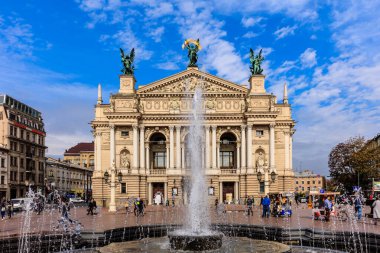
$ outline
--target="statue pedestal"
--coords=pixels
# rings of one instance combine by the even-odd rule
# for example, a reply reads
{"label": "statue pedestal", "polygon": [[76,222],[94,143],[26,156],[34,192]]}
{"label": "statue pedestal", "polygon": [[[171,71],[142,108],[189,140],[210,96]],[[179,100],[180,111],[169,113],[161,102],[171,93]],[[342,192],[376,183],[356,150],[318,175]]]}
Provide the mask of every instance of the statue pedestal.
{"label": "statue pedestal", "polygon": [[252,75],[249,80],[250,86],[250,95],[259,94],[266,94],[265,85],[264,86],[265,80],[265,75]]}
{"label": "statue pedestal", "polygon": [[136,79],[133,77],[135,76],[127,75],[121,75],[119,76],[120,80],[120,86],[119,93],[126,94],[134,94],[135,92],[135,88]]}

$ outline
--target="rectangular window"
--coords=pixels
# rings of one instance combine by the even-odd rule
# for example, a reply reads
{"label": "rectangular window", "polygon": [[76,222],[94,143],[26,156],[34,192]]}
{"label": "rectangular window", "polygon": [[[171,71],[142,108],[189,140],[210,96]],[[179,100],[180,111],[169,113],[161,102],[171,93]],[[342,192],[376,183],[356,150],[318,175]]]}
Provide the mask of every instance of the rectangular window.
{"label": "rectangular window", "polygon": [[264,135],[264,131],[262,130],[256,130],[256,136],[261,137]]}
{"label": "rectangular window", "polygon": [[302,181],[302,184],[304,184],[304,181]]}
{"label": "rectangular window", "polygon": [[129,135],[129,131],[121,131],[121,137],[128,137]]}
{"label": "rectangular window", "polygon": [[298,184],[298,181],[296,181],[296,184]]}
{"label": "rectangular window", "polygon": [[23,139],[24,139],[24,130],[20,130],[20,138]]}
{"label": "rectangular window", "polygon": [[27,130],[26,135],[26,140],[29,141],[30,141],[30,134]]}
{"label": "rectangular window", "polygon": [[310,181],[307,181],[308,186],[310,183]]}
{"label": "rectangular window", "polygon": [[315,184],[315,180],[313,180],[312,183]]}
{"label": "rectangular window", "polygon": [[24,168],[24,159],[22,158],[20,158],[20,168]]}
{"label": "rectangular window", "polygon": [[153,153],[154,159],[154,168],[165,168],[166,166],[166,152],[155,152]]}
{"label": "rectangular window", "polygon": [[318,184],[321,184],[321,181],[318,181]]}
{"label": "rectangular window", "polygon": [[260,193],[264,193],[265,191],[265,186],[264,182],[260,182]]}
{"label": "rectangular window", "polygon": [[232,151],[221,151],[220,154],[220,167],[223,168],[234,168],[234,152]]}
{"label": "rectangular window", "polygon": [[1,176],[1,183],[2,185],[5,184],[5,176]]}
{"label": "rectangular window", "polygon": [[4,168],[5,168],[5,158],[1,158],[1,167]]}
{"label": "rectangular window", "polygon": [[21,182],[24,181],[24,173],[22,172],[20,172],[20,180]]}
{"label": "rectangular window", "polygon": [[126,188],[126,183],[121,183],[121,192],[122,194],[126,194],[127,193]]}

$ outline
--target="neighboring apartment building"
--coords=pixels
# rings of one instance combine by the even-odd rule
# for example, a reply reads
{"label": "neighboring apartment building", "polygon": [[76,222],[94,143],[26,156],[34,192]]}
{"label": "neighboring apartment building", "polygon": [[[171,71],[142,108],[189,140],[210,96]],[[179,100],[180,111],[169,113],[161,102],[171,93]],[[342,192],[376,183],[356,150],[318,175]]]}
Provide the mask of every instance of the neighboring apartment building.
{"label": "neighboring apartment building", "polygon": [[46,133],[44,129],[44,124],[40,112],[25,104],[5,94],[0,95],[0,145],[9,150],[8,155],[8,169],[6,181],[7,181],[7,198],[11,198],[24,197],[29,186],[34,190],[44,190],[44,182],[45,150],[46,148],[45,143]]}
{"label": "neighboring apartment building", "polygon": [[298,192],[318,191],[321,189],[325,189],[326,187],[326,181],[325,177],[318,174],[316,174],[312,171],[310,170],[305,170],[301,172],[295,172],[295,179],[294,177],[295,183],[295,191]]}
{"label": "neighboring apartment building", "polygon": [[87,142],[81,142],[65,151],[64,156],[64,161],[86,168],[94,168],[94,142],[85,143]]}
{"label": "neighboring apartment building", "polygon": [[92,168],[85,168],[78,165],[73,164],[69,162],[63,161],[49,157],[48,157],[46,161],[46,165],[47,185],[48,191],[57,190],[61,195],[70,194],[74,194],[80,197],[87,197],[91,196],[91,181],[93,170]]}
{"label": "neighboring apartment building", "polygon": [[8,188],[8,156],[9,150],[4,145],[0,145],[0,200],[4,198],[9,198],[8,194],[7,196]]}

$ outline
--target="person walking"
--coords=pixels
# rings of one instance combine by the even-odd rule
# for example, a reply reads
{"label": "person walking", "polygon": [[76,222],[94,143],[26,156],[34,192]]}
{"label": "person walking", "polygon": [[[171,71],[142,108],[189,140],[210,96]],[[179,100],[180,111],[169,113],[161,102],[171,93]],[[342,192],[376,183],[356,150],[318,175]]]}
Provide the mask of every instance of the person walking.
{"label": "person walking", "polygon": [[248,215],[249,217],[251,213],[251,216],[253,216],[253,212],[252,207],[254,202],[252,198],[250,197],[248,197],[247,202]]}
{"label": "person walking", "polygon": [[269,218],[270,212],[270,203],[271,203],[270,199],[268,195],[267,195],[263,198],[262,202],[263,210],[262,218],[263,217]]}
{"label": "person walking", "polygon": [[355,202],[355,208],[357,212],[357,216],[358,220],[361,220],[362,216],[362,203],[361,196],[357,196],[357,199],[356,197],[354,204]]}
{"label": "person walking", "polygon": [[330,200],[330,197],[328,197],[324,199],[324,203],[325,215],[325,221],[328,222],[329,222],[330,218],[330,214],[332,209],[332,204]]}
{"label": "person walking", "polygon": [[372,205],[373,209],[373,216],[375,223],[376,226],[380,218],[380,196],[377,196],[376,200],[374,201]]}
{"label": "person walking", "polygon": [[93,210],[94,206],[93,208],[93,203],[91,199],[90,202],[88,204],[87,215],[91,214],[92,216],[93,214]]}

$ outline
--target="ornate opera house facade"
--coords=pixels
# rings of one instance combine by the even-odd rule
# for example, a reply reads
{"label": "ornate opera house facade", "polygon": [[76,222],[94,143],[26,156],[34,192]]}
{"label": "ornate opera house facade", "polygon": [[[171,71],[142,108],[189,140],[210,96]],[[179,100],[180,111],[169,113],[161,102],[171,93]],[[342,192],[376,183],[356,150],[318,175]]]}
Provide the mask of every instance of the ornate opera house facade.
{"label": "ornate opera house facade", "polygon": [[131,197],[139,197],[152,204],[157,193],[162,193],[163,201],[175,199],[176,204],[187,202],[188,194],[185,187],[190,179],[191,167],[188,160],[187,138],[191,115],[192,97],[196,86],[202,87],[204,99],[204,136],[201,160],[206,173],[210,203],[214,203],[216,199],[230,203],[252,195],[256,197],[269,193],[280,193],[294,191],[294,173],[292,169],[292,141],[294,122],[291,115],[291,108],[288,102],[286,84],[282,101],[278,102],[276,96],[265,91],[265,75],[251,75],[248,88],[201,71],[196,67],[189,67],[184,71],[135,89],[135,78],[131,75],[120,75],[120,87],[118,92],[110,96],[110,104],[103,104],[100,84],[98,88],[98,99],[92,124],[95,141],[95,170],[93,176],[93,197],[100,203],[109,205],[112,198],[116,200],[116,205]]}

